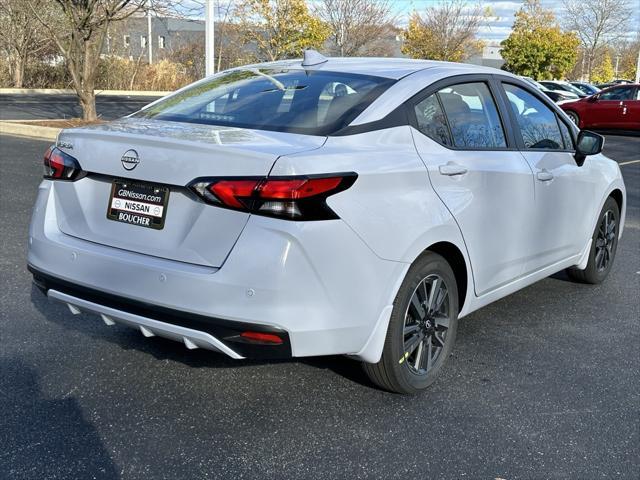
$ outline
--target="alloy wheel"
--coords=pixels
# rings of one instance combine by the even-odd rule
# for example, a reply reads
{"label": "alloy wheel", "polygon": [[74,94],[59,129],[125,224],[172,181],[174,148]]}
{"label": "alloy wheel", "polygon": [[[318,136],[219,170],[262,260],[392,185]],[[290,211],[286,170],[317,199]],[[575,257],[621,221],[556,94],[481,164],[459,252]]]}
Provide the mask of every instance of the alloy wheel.
{"label": "alloy wheel", "polygon": [[613,257],[613,251],[616,239],[616,222],[614,214],[611,210],[607,210],[604,215],[599,226],[595,243],[595,263],[596,269],[600,272],[607,269]]}
{"label": "alloy wheel", "polygon": [[567,112],[566,112],[569,117],[576,126],[579,126],[579,120],[578,115],[573,112],[569,111]]}
{"label": "alloy wheel", "polygon": [[441,275],[431,274],[418,283],[411,297],[405,314],[403,336],[403,354],[399,363],[406,363],[412,373],[418,375],[425,375],[439,363],[442,352],[444,348],[450,323],[450,300],[447,286]]}

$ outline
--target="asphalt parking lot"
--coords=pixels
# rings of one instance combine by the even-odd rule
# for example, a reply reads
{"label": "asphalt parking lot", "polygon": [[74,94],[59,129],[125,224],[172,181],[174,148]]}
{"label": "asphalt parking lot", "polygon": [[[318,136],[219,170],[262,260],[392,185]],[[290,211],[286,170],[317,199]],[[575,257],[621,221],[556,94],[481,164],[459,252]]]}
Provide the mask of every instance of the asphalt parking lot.
{"label": "asphalt parking lot", "polygon": [[189,351],[180,344],[157,338],[147,339],[137,331],[120,326],[107,327],[93,315],[72,316],[63,305],[49,303],[33,285],[25,266],[28,221],[41,174],[41,159],[48,142],[0,135],[0,302],[0,479],[89,478],[213,478],[354,479],[358,478],[485,479],[556,479],[639,478],[640,463],[640,161],[640,144],[640,138],[608,136],[605,152],[621,163],[628,191],[627,224],[611,276],[600,286],[578,285],[559,274],[482,309],[461,321],[456,348],[441,378],[422,396],[406,397],[378,391],[367,381],[356,362],[340,357],[271,362],[236,361],[205,351]]}
{"label": "asphalt parking lot", "polygon": [[[0,121],[7,120],[61,119],[82,117],[82,110],[77,96],[73,95],[31,94],[0,94]],[[118,118],[138,110],[159,97],[99,95],[96,98],[96,107],[98,116],[106,120]]]}

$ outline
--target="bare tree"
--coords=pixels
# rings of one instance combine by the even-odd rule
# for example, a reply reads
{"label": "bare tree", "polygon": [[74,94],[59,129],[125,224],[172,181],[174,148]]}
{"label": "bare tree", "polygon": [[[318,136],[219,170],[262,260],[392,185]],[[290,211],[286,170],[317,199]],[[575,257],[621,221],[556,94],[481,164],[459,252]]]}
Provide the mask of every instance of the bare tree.
{"label": "bare tree", "polygon": [[363,52],[367,45],[371,44],[390,31],[389,24],[394,23],[391,14],[391,4],[389,0],[321,0],[316,7],[316,13],[330,28],[330,38],[335,53],[341,56],[353,56]]}
{"label": "bare tree", "polygon": [[52,17],[44,17],[30,0],[24,0],[30,2],[32,13],[47,30],[64,58],[75,89],[80,101],[83,111],[83,119],[88,120],[95,120],[97,116],[95,104],[95,89],[98,65],[107,33],[110,24],[128,17],[143,7],[145,0],[54,0],[58,8],[57,14]]}
{"label": "bare tree", "polygon": [[0,49],[4,51],[9,59],[13,80],[13,86],[20,89],[23,85],[25,68],[30,58],[47,48],[49,44],[39,24],[33,20],[29,1],[40,10],[46,7],[43,0],[0,0]]}
{"label": "bare tree", "polygon": [[414,58],[421,58],[438,60],[457,61],[464,60],[479,50],[483,44],[477,37],[478,29],[491,13],[487,9],[482,8],[479,4],[471,5],[462,0],[446,0],[437,5],[426,9],[422,13],[414,12],[404,33],[405,39],[402,52]]}
{"label": "bare tree", "polygon": [[596,58],[606,45],[621,39],[626,34],[632,8],[631,3],[627,0],[564,0],[566,28],[575,32],[580,40],[587,65],[587,76],[591,76]]}
{"label": "bare tree", "polygon": [[218,56],[216,71],[220,71],[222,66],[223,50],[226,55],[227,46],[234,47],[228,43],[228,31],[231,30],[231,37],[233,37],[233,28],[229,28],[229,17],[234,14],[234,5],[232,5],[232,0],[227,0],[226,4],[222,5],[218,4],[218,11],[224,11],[222,18],[218,23],[219,27],[216,37],[217,46],[216,47],[216,52]]}

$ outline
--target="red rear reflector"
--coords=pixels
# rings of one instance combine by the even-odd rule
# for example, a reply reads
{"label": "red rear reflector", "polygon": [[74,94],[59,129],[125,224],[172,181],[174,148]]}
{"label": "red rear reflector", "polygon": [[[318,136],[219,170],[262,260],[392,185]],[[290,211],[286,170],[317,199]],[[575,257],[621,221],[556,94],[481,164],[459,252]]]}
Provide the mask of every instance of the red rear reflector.
{"label": "red rear reflector", "polygon": [[278,335],[269,333],[257,332],[250,331],[246,331],[241,333],[241,337],[254,342],[262,343],[277,344],[279,345],[283,343],[283,341]]}
{"label": "red rear reflector", "polygon": [[336,188],[342,182],[342,177],[334,177],[332,178],[321,178],[282,180],[274,179],[276,180],[267,179],[260,185],[259,190],[260,197],[264,199],[279,199],[294,200],[309,197],[327,192]]}

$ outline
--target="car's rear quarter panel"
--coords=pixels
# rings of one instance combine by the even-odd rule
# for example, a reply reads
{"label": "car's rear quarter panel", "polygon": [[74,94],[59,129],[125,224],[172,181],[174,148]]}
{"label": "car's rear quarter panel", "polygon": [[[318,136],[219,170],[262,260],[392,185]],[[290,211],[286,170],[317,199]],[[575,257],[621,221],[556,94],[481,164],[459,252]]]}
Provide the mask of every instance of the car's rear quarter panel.
{"label": "car's rear quarter panel", "polygon": [[462,237],[455,222],[430,185],[428,173],[414,146],[409,125],[341,137],[330,137],[322,149],[315,152],[309,152],[283,157],[276,162],[272,171],[273,175],[309,174],[326,172],[355,171],[359,177],[351,188],[328,199],[328,203],[380,258],[400,262],[410,263],[431,244],[440,241],[448,241],[463,249]]}

